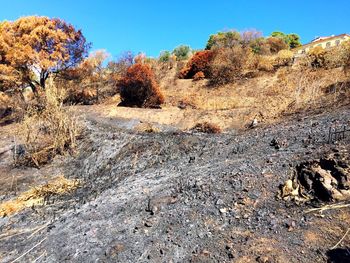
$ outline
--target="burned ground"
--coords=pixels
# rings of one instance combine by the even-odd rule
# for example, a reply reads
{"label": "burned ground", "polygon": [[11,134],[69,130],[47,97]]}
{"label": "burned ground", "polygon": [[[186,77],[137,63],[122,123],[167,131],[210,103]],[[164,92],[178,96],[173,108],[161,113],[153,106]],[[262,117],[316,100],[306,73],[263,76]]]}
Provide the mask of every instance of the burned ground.
{"label": "burned ground", "polygon": [[[26,209],[17,214],[0,218],[0,261],[9,263],[19,257],[19,261],[56,262],[273,262],[322,262],[346,257],[346,253],[340,254],[331,249],[344,234],[350,223],[349,208],[324,211],[322,215],[316,212],[306,213],[311,207],[325,205],[321,200],[299,203],[278,198],[279,186],[292,177],[293,171],[303,163],[318,160],[329,154],[340,153],[348,155],[350,139],[350,133],[345,139],[331,144],[327,144],[328,128],[333,125],[348,125],[350,121],[350,109],[339,109],[332,112],[309,116],[304,115],[296,116],[277,124],[262,126],[246,131],[231,131],[220,134],[208,134],[178,131],[174,128],[160,127],[160,133],[141,133],[128,128],[119,120],[87,116],[85,121],[86,131],[79,143],[79,150],[76,156],[60,158],[42,171],[51,172],[58,166],[66,178],[82,180],[81,187],[71,193],[59,196],[51,196],[44,205]],[[350,245],[348,237],[337,249],[346,252]],[[5,200],[12,196],[4,192],[1,198]],[[27,174],[29,168],[22,168]]]}

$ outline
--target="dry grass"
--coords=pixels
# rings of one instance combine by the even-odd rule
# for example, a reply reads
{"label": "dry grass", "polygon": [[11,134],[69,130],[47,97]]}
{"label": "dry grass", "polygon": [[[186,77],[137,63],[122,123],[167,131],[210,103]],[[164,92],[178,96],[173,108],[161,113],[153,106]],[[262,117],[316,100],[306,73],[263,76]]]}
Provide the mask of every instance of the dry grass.
{"label": "dry grass", "polygon": [[160,132],[160,129],[151,123],[147,122],[143,122],[141,123],[135,127],[135,130],[141,133],[155,133]]}
{"label": "dry grass", "polygon": [[119,99],[117,95],[107,104],[114,103],[109,107],[103,106],[103,113],[99,109],[93,108],[101,115],[109,117],[119,117],[129,119],[136,118],[144,122],[158,123],[168,125],[173,125],[184,130],[192,128],[196,123],[209,122],[218,124],[222,129],[243,128],[255,118],[261,123],[271,123],[281,120],[286,116],[306,110],[317,110],[336,107],[350,102],[350,91],[346,83],[349,78],[341,68],[331,69],[310,69],[296,63],[292,68],[284,65],[290,63],[289,58],[290,53],[285,54],[277,54],[281,60],[281,64],[276,72],[264,72],[253,78],[244,78],[234,83],[212,88],[208,85],[208,80],[195,81],[183,79],[175,79],[176,69],[165,70],[159,80],[165,97],[165,103],[160,110],[153,110],[126,108],[114,108]]}
{"label": "dry grass", "polygon": [[42,205],[47,197],[55,195],[62,195],[70,192],[74,190],[79,187],[80,181],[78,180],[71,180],[67,179],[63,176],[59,176],[46,184],[41,186],[35,187],[23,193],[13,200],[6,201],[0,204],[0,215],[1,217],[10,215],[18,212],[26,208],[31,207],[35,205]]}
{"label": "dry grass", "polygon": [[256,118],[259,123],[272,123],[280,120],[291,114],[306,110],[314,110],[330,108],[345,105],[346,100],[350,100],[350,91],[346,86],[346,80],[350,78],[340,69],[326,70],[322,69],[314,70],[310,69],[301,71],[297,68],[283,67],[272,73],[268,72],[258,77],[240,80],[239,82],[214,88],[207,87],[207,80],[195,82],[181,79],[176,80],[176,85],[168,84],[173,80],[175,71],[171,71],[161,79],[161,84],[166,100],[161,110],[136,109],[132,108],[115,108],[116,103],[109,106],[94,107],[90,110],[102,116],[130,119],[137,119],[141,121],[175,126],[184,130],[190,129],[197,123],[206,122],[215,123],[223,129],[242,128],[249,124]]}
{"label": "dry grass", "polygon": [[48,162],[57,154],[64,154],[74,149],[76,145],[76,138],[79,133],[79,129],[76,119],[68,109],[63,107],[62,102],[65,96],[64,90],[58,89],[50,82],[45,91],[45,96],[43,97],[41,106],[29,109],[20,125],[17,133],[20,141],[24,141],[24,152],[15,154],[15,164],[39,167]]}

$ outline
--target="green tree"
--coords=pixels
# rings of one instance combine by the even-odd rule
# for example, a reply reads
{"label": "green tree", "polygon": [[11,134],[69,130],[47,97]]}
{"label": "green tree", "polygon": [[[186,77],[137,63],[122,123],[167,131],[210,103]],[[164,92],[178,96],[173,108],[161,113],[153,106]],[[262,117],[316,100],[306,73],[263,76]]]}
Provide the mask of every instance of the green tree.
{"label": "green tree", "polygon": [[210,35],[210,36],[207,42],[206,47],[205,49],[208,50],[212,49],[214,47],[232,47],[241,42],[242,40],[241,34],[239,32],[235,31],[228,31],[226,32],[219,32],[216,34]]}
{"label": "green tree", "polygon": [[300,41],[300,36],[296,34],[293,33],[288,35],[288,43],[291,49],[298,47],[302,45]]}
{"label": "green tree", "polygon": [[188,59],[191,53],[191,49],[190,46],[185,45],[181,45],[177,47],[171,52],[176,56],[176,57],[178,61],[184,60]]}
{"label": "green tree", "polygon": [[161,62],[168,62],[170,60],[171,54],[169,51],[163,51],[160,53],[159,60]]}
{"label": "green tree", "polygon": [[278,31],[276,31],[271,34],[271,37],[274,37],[282,39],[291,49],[298,47],[302,45],[300,41],[300,36],[294,33],[289,34],[285,34],[285,33]]}

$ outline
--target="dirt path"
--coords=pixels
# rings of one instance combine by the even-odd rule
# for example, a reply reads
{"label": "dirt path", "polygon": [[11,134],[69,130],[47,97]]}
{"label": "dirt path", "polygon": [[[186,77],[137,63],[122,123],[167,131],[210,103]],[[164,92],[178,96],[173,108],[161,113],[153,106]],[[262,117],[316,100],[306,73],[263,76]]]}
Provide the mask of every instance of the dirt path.
{"label": "dirt path", "polygon": [[[0,219],[0,262],[10,262],[19,257],[19,261],[56,262],[273,262],[324,262],[328,259],[334,261],[337,256],[345,256],[350,245],[350,238],[345,238],[338,250],[330,250],[340,239],[350,225],[349,208],[325,211],[321,217],[316,213],[304,213],[312,204],[297,205],[293,202],[285,201],[275,198],[280,185],[290,178],[290,170],[302,161],[319,158],[326,153],[337,151],[348,155],[350,140],[350,135],[336,145],[327,144],[327,131],[330,125],[350,124],[350,110],[344,109],[315,116],[295,118],[282,123],[239,133],[232,131],[217,135],[182,132],[172,128],[172,121],[161,123],[164,127],[163,132],[146,134],[133,131],[135,120],[120,119],[113,116],[93,115],[81,107],[81,114],[85,116],[86,130],[85,137],[79,142],[79,154],[75,157],[60,158],[50,165],[50,170],[39,170],[40,177],[57,169],[67,177],[82,180],[82,186],[73,193],[62,196],[52,196],[45,205],[24,210],[18,214]],[[278,149],[270,145],[273,139],[288,142]],[[23,170],[24,174],[34,170]],[[3,194],[2,199],[9,198]]]}

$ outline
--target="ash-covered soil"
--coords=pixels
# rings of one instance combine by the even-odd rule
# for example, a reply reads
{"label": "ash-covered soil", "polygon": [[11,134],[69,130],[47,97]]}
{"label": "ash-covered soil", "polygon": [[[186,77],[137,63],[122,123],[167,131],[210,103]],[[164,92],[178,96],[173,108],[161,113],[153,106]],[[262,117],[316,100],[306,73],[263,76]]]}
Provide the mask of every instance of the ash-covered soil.
{"label": "ash-covered soil", "polygon": [[66,177],[82,180],[82,185],[73,193],[62,196],[52,196],[44,206],[27,209],[17,214],[0,219],[0,261],[37,262],[324,262],[345,262],[349,259],[350,237],[345,238],[337,249],[330,250],[341,238],[350,225],[350,207],[320,212],[306,213],[309,208],[326,204],[316,199],[300,202],[278,198],[281,185],[292,176],[294,169],[302,163],[312,162],[333,153],[347,161],[350,149],[350,133],[338,142],[327,144],[329,126],[350,126],[350,109],[340,109],[335,111],[312,116],[295,116],[281,123],[240,132],[228,132],[216,135],[166,130],[158,133],[141,133],[120,127],[118,120],[87,117],[84,137],[79,143],[78,156],[62,158],[54,163]]}

